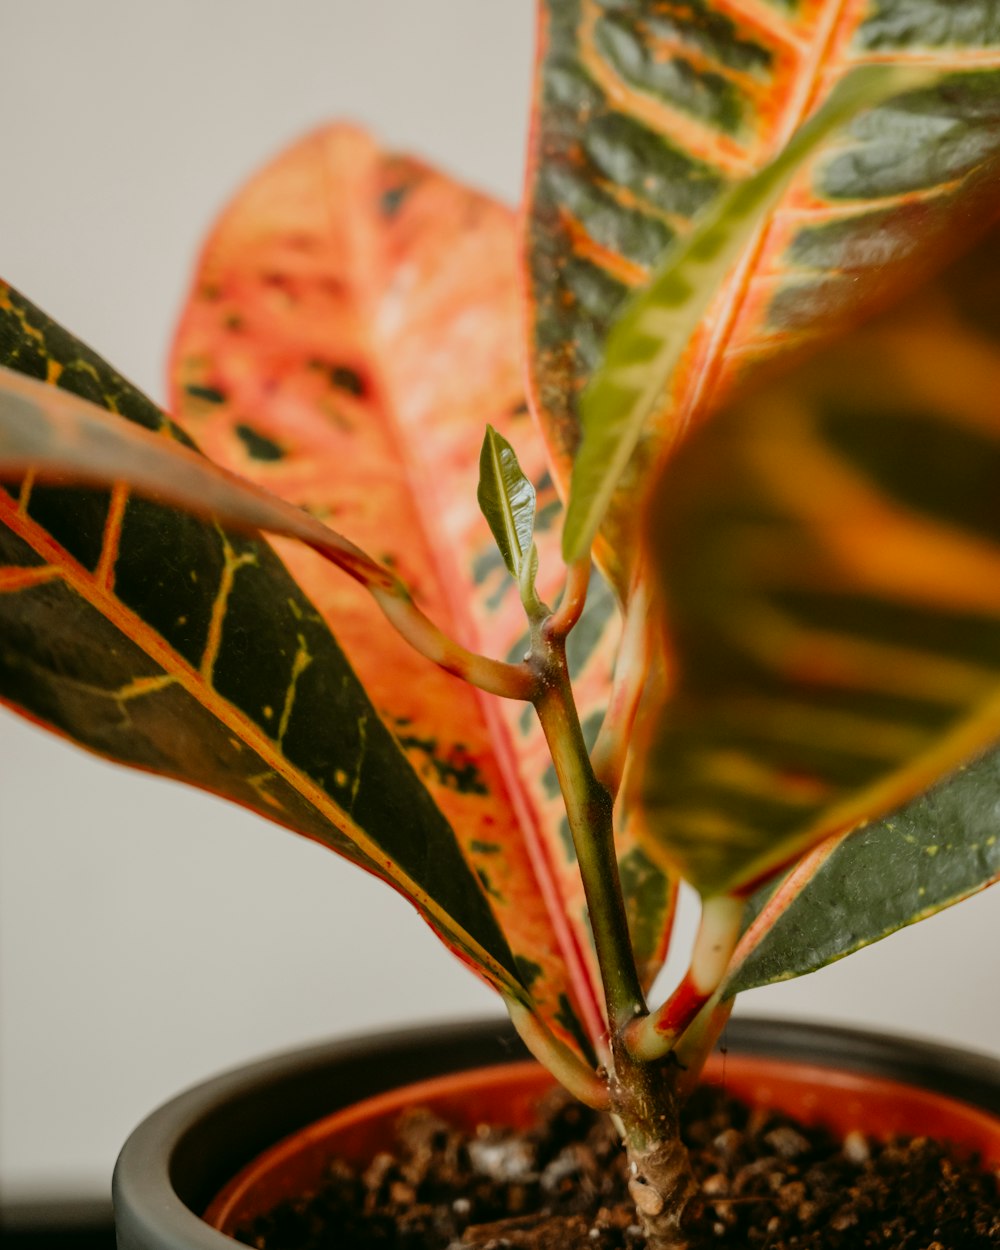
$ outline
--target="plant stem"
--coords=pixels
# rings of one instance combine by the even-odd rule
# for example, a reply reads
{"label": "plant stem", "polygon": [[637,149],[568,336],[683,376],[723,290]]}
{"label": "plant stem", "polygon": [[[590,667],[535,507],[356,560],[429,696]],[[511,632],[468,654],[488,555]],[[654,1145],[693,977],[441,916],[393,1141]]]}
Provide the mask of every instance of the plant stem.
{"label": "plant stem", "polygon": [[704,1065],[729,1019],[735,1004],[735,996],[722,1000],[717,992],[704,1007],[680,1040],[675,1050],[679,1068],[678,1089],[681,1097],[686,1098],[693,1092],[698,1083]]}
{"label": "plant stem", "polygon": [[396,630],[414,649],[441,668],[486,692],[512,699],[531,700],[537,681],[527,664],[513,665],[471,652],[446,635],[416,606],[405,587],[398,581],[388,588],[363,581],[383,613]]}
{"label": "plant stem", "polygon": [[562,793],[582,879],[602,979],[609,1024],[613,1036],[645,1009],[629,934],[614,845],[611,797],[593,774],[573,697],[566,666],[564,638],[550,636],[547,621],[533,629],[532,662],[539,677],[534,701]]}
{"label": "plant stem", "polygon": [[548,625],[548,637],[553,640],[564,640],[578,622],[585,606],[591,571],[591,564],[589,556],[576,561],[568,567],[566,585],[558,607],[552,615]]}
{"label": "plant stem", "polygon": [[609,1106],[609,1091],[606,1082],[590,1069],[566,1046],[554,1036],[541,1020],[522,1003],[504,994],[504,1001],[515,1029],[533,1056],[578,1100],[597,1110],[607,1110]]}
{"label": "plant stem", "polygon": [[[612,796],[595,776],[584,740],[566,666],[563,622],[532,621],[531,665],[538,677],[534,701],[563,796],[585,892],[607,1009],[611,1058],[608,1093],[610,1111],[622,1135],[628,1155],[629,1189],[650,1250],[684,1250],[687,1242],[681,1227],[684,1213],[697,1188],[679,1128],[678,1068],[631,1054],[625,1040],[630,1026],[638,1024],[647,1012],[628,930],[614,841]],[[554,1066],[561,1057],[552,1053],[543,1034],[539,1058],[564,1079]],[[514,1004],[516,1027],[533,1023],[522,1005]]]}
{"label": "plant stem", "polygon": [[680,1137],[678,1081],[680,1069],[664,1064],[651,1065],[634,1059],[621,1044],[619,1034],[612,1085],[612,1112],[619,1124],[628,1157],[629,1190],[646,1237],[647,1250],[684,1250],[688,1241],[681,1229],[686,1209],[697,1191],[688,1151]]}
{"label": "plant stem", "polygon": [[689,968],[681,982],[663,1005],[655,1012],[635,1021],[628,1027],[626,1040],[629,1051],[637,1059],[651,1062],[668,1054],[718,989],[740,934],[745,901],[728,895],[717,895],[704,900],[701,917]]}

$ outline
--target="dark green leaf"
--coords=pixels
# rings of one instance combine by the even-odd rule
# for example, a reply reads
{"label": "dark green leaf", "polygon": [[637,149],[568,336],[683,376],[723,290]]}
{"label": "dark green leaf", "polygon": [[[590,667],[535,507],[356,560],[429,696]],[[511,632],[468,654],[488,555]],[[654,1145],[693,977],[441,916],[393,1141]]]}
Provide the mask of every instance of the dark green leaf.
{"label": "dark green leaf", "polygon": [[[121,484],[107,490],[40,486],[30,475],[0,491],[0,696],[16,710],[107,757],[210,789],[327,846],[389,881],[410,898],[449,944],[506,991],[522,994],[515,962],[451,829],[371,704],[327,626],[265,541],[234,536],[218,526],[137,496]],[[80,394],[156,432],[151,443],[175,450],[190,441],[114,370],[10,288],[0,286],[0,362],[57,385],[52,398],[69,424]],[[14,404],[13,413],[22,429],[25,409]],[[100,451],[100,429],[90,451]]]}
{"label": "dark green leaf", "polygon": [[811,972],[961,900],[1000,879],[1000,753],[992,752],[938,785],[891,816],[820,845],[775,891],[763,890],[761,900],[751,900],[757,915],[737,950],[724,983],[724,996]]}

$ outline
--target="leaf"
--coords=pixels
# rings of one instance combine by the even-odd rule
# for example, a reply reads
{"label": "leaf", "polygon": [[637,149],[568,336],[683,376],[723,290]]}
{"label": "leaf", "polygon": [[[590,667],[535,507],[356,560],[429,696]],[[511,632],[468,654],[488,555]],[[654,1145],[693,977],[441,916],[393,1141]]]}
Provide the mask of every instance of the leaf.
{"label": "leaf", "polygon": [[509,572],[527,594],[533,593],[538,560],[533,540],[536,504],[536,490],[522,472],[513,448],[492,426],[488,426],[480,454],[480,474],[477,495],[481,511],[486,519]]}
{"label": "leaf", "polygon": [[668,246],[689,236],[692,221],[731,187],[768,163],[842,77],[858,66],[887,63],[931,68],[949,76],[942,84],[864,115],[848,144],[839,144],[797,178],[720,289],[675,372],[670,394],[653,424],[652,443],[628,475],[603,531],[602,562],[622,589],[636,540],[635,501],[647,464],[722,398],[734,381],[755,364],[833,330],[891,287],[923,245],[953,229],[970,178],[996,155],[1000,105],[1000,36],[990,4],[936,0],[734,5],[717,0],[666,6],[650,0],[545,0],[542,21],[529,183],[530,213],[525,239],[530,285],[529,331],[532,398],[545,430],[560,491],[565,496],[580,437],[579,393],[601,358],[608,330],[630,292],[642,286]]}
{"label": "leaf", "polygon": [[996,483],[1000,478],[1000,431],[994,406],[1000,378],[995,291],[1000,280],[1000,234],[994,229],[967,257],[950,265],[936,280],[794,371],[757,388],[701,428],[657,485],[650,535],[666,598],[665,625],[676,664],[675,687],[651,735],[642,788],[652,854],[679,863],[702,892],[745,891],[822,839],[893,810],[1000,738],[1000,527],[997,523]]}
{"label": "leaf", "polygon": [[722,987],[723,996],[814,971],[973,894],[1000,879],[1000,753],[994,751],[964,767],[888,818],[821,842],[762,904],[735,952]]}
{"label": "leaf", "polygon": [[836,130],[840,129],[861,110],[917,84],[913,72],[873,65],[844,79],[828,101],[795,135],[780,155],[759,173],[724,192],[677,247],[670,249],[647,285],[631,298],[609,331],[603,361],[590,380],[581,400],[583,439],[574,464],[563,541],[564,557],[572,561],[588,551],[622,476],[651,417],[662,408],[671,374],[716,292],[769,211],[776,204],[807,158]]}
{"label": "leaf", "polygon": [[[43,486],[30,475],[0,492],[0,698],[14,710],[106,757],[193,784],[222,795],[335,850],[385,880],[410,898],[447,943],[495,984],[526,999],[516,964],[479,883],[466,864],[452,830],[387,731],[327,627],[265,542],[235,537],[218,526],[141,497],[122,483],[109,488]],[[0,286],[0,362],[55,385],[52,407],[63,423],[91,411],[72,397],[92,399],[153,434],[142,446],[162,445],[164,466],[183,458],[188,439],[120,375],[7,286]],[[17,394],[11,402],[9,382],[0,409],[22,425],[25,410],[46,414]],[[222,486],[225,505],[239,492],[215,472],[198,478],[198,489]],[[102,428],[88,447],[119,452],[124,445]]]}
{"label": "leaf", "polygon": [[106,410],[63,390],[0,365],[0,467],[7,478],[25,474],[104,486],[124,481],[137,494],[243,530],[265,530],[306,543],[364,584],[386,588],[392,584],[391,576],[345,538],[300,510],[203,458],[176,427],[166,424],[157,433],[113,417]]}
{"label": "leaf", "polygon": [[[212,458],[332,523],[400,575],[436,623],[477,651],[520,661],[527,645],[523,605],[476,505],[477,469],[484,421],[517,448],[522,469],[538,495],[534,538],[540,552],[539,594],[550,604],[560,595],[559,508],[541,444],[525,406],[518,338],[519,299],[513,214],[409,158],[382,152],[365,134],[334,126],[306,138],[265,168],[234,198],[209,238],[175,342],[173,408]],[[348,580],[329,577],[312,554],[280,544],[281,553],[335,631],[371,696],[457,834],[470,865],[482,879],[541,1010],[564,1039],[603,1031],[585,904],[555,776],[532,708],[482,697],[419,663]],[[614,597],[596,578],[583,620],[570,637],[571,660],[585,721],[593,735],[606,705],[618,625]],[[661,871],[633,875],[650,904],[642,957],[650,971],[661,962],[674,896]],[[635,849],[631,836],[621,842],[622,857]]]}

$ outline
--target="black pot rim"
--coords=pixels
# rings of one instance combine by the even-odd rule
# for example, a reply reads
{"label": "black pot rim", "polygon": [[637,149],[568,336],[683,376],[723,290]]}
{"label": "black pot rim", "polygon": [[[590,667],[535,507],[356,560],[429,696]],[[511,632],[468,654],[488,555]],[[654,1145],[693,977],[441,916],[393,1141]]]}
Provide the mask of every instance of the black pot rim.
{"label": "black pot rim", "polygon": [[[127,1140],[114,1171],[113,1196],[119,1250],[226,1250],[233,1241],[204,1223],[199,1214],[228,1180],[268,1146],[320,1117],[370,1095],[446,1072],[524,1059],[527,1054],[508,1023],[497,1020],[419,1027],[390,1033],[360,1036],[281,1053],[212,1078],[175,1097],[144,1120]],[[735,1051],[869,1073],[928,1088],[1000,1115],[1000,1060],[962,1049],[886,1034],[812,1023],[741,1017],[730,1022],[722,1042]]]}

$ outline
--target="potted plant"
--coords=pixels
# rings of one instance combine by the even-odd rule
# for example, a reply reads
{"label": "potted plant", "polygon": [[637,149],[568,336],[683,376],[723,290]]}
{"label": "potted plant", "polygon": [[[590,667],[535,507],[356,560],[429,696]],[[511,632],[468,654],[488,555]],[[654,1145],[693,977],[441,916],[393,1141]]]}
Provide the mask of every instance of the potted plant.
{"label": "potted plant", "polygon": [[[526,223],[530,417],[512,334],[511,217],[499,208],[342,127],[310,138],[264,173],[227,214],[209,244],[176,345],[177,425],[26,300],[7,288],[1,301],[3,364],[3,698],[15,708],[102,753],[212,789],[330,846],[408,895],[447,944],[500,992],[525,1043],[574,1094],[615,1111],[635,1169],[635,1191],[650,1245],[675,1244],[690,1186],[675,1113],[740,990],[810,970],[979,889],[995,878],[990,489],[990,286],[995,189],[980,30],[914,68],[900,28],[874,16],[837,28],[821,100],[793,55],[771,95],[753,84],[777,54],[727,21],[678,25],[652,5],[547,5]],[[698,888],[704,908],[688,974],[662,1007],[648,1011],[644,995],[665,951],[679,879]],[[252,530],[284,537],[287,569]],[[492,539],[469,501],[474,482]],[[805,342],[818,353],[788,369]],[[662,59],[671,38],[689,53]]]}

